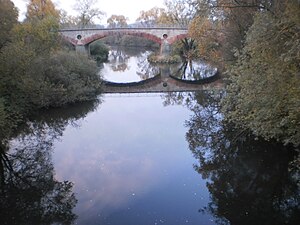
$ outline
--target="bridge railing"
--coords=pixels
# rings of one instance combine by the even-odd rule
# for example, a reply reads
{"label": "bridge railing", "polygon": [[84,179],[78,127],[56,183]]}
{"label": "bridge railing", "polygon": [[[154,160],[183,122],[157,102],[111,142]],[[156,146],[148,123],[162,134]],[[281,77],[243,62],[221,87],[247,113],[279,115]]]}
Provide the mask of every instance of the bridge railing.
{"label": "bridge railing", "polygon": [[84,30],[85,29],[121,29],[140,28],[138,29],[147,28],[149,29],[154,28],[166,28],[173,29],[171,28],[178,29],[189,29],[187,28],[189,27],[176,24],[134,24],[130,24],[126,26],[113,26],[115,27],[110,26],[106,26],[98,24],[92,24],[83,26],[81,25],[76,25],[64,24],[60,26],[60,30],[76,30],[80,29]]}

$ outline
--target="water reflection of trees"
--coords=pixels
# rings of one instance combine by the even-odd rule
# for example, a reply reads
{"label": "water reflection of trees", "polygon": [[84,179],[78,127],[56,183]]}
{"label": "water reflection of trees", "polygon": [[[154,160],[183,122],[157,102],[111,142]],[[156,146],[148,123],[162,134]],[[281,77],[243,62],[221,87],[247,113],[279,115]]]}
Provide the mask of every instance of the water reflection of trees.
{"label": "water reflection of trees", "polygon": [[186,107],[187,107],[193,111],[213,110],[213,115],[217,113],[218,113],[218,119],[220,115],[218,112],[219,112],[219,102],[222,97],[225,93],[221,90],[202,90],[204,91],[190,92],[169,92],[162,94],[163,105],[165,106],[172,105],[182,105]]}
{"label": "water reflection of trees", "polygon": [[147,59],[151,52],[149,51],[145,51],[147,52],[141,52],[141,53],[137,59],[137,61],[138,71],[136,72],[141,78],[141,80],[145,80],[154,77],[154,76],[159,74],[159,68],[158,68],[155,66],[150,64]]}
{"label": "water reflection of trees", "polygon": [[191,81],[195,81],[208,78],[211,77],[216,74],[217,70],[217,68],[215,68],[208,64],[200,61],[190,60],[184,60],[178,67],[177,72],[176,70],[173,76],[174,76],[179,79]]}
{"label": "water reflection of trees", "polygon": [[1,205],[0,206],[1,224],[6,225],[15,225],[30,224],[34,225],[59,223],[62,224],[70,224],[75,220],[76,216],[72,212],[77,200],[72,192],[72,183],[68,181],[60,182],[54,178],[54,173],[53,166],[51,162],[51,143],[47,142],[34,142],[27,146],[19,149],[15,149],[14,153],[10,154],[5,153],[2,148],[1,156],[5,161],[2,160],[0,196]]}
{"label": "water reflection of trees", "polygon": [[222,96],[211,93],[205,101],[202,94],[197,94],[189,96],[189,102],[193,101],[194,104],[189,103],[189,107],[193,113],[191,117],[186,123],[188,130],[186,136],[190,149],[195,157],[199,162],[195,167],[196,171],[200,173],[202,177],[208,180],[207,186],[211,195],[211,201],[208,206],[200,211],[209,212],[215,216],[218,224],[230,224],[234,225],[247,224],[278,225],[287,224],[299,224],[300,219],[299,198],[299,168],[293,167],[291,163],[296,157],[296,152],[288,147],[256,139],[247,134],[236,129],[222,121],[222,117],[219,112],[219,101]]}
{"label": "water reflection of trees", "polygon": [[21,131],[17,141],[11,142],[10,145],[1,143],[0,150],[0,176],[1,180],[0,193],[0,212],[1,224],[6,225],[17,225],[28,224],[32,225],[49,224],[72,224],[77,216],[71,211],[75,206],[77,201],[72,190],[73,184],[68,181],[59,181],[55,179],[55,175],[51,157],[53,141],[61,136],[66,126],[71,123],[74,124],[77,119],[83,117],[97,106],[97,102],[91,102],[73,106],[75,107],[49,110],[42,113],[34,120],[27,123],[28,126]]}
{"label": "water reflection of trees", "polygon": [[137,60],[137,69],[136,74],[143,80],[153,77],[159,73],[159,69],[149,63],[147,59],[148,55],[152,52],[149,49],[145,48],[123,47],[118,46],[120,47],[112,47],[112,48],[109,55],[109,62],[110,68],[114,71],[120,71],[125,72],[123,71],[129,70],[129,61],[130,57],[135,57]]}
{"label": "water reflection of trees", "polygon": [[118,48],[110,51],[109,54],[108,61],[109,59],[110,66],[113,71],[124,71],[128,69],[128,60],[130,57],[122,50]]}
{"label": "water reflection of trees", "polygon": [[145,80],[151,78],[160,73],[166,77],[171,75],[176,78],[189,81],[196,81],[206,79],[213,76],[217,73],[217,69],[209,64],[201,61],[189,60],[185,60],[181,63],[175,64],[153,64],[149,63],[148,58],[152,50],[145,48],[123,47],[117,46],[111,48],[107,63],[111,70],[117,72],[117,71],[122,72],[129,70],[132,63],[130,59],[132,56],[137,60],[135,69],[137,74],[140,78],[140,80]]}

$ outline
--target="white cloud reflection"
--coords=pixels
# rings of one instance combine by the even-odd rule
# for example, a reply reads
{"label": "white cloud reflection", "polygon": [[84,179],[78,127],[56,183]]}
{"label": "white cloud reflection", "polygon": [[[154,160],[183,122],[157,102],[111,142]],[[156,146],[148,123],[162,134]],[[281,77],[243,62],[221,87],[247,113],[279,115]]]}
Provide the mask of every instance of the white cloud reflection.
{"label": "white cloud reflection", "polygon": [[55,144],[54,157],[56,174],[59,180],[65,179],[75,183],[75,192],[79,200],[76,211],[80,214],[80,220],[98,215],[108,215],[114,211],[128,208],[134,202],[145,197],[150,192],[168,184],[169,176],[176,177],[176,173],[187,166],[192,170],[191,158],[186,156],[189,154],[185,137],[186,130],[183,124],[189,113],[187,109],[179,106],[171,106],[164,108],[160,97],[132,98],[117,98],[111,97],[106,99],[96,112],[90,113],[82,123],[82,128],[76,129],[71,127],[67,128],[62,141]]}

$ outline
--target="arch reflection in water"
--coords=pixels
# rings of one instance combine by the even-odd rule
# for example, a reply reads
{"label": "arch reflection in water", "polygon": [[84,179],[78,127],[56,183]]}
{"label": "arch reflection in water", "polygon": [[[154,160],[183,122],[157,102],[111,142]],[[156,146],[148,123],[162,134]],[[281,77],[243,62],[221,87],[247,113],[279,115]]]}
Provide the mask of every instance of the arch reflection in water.
{"label": "arch reflection in water", "polygon": [[120,83],[125,83],[136,82],[148,79],[153,77],[159,73],[159,69],[152,65],[148,62],[147,58],[152,51],[148,49],[144,48],[124,47],[111,47],[110,54],[109,52],[108,62],[103,63],[100,73],[103,75],[104,79],[111,82]]}
{"label": "arch reflection in water", "polygon": [[161,75],[161,77],[167,78],[170,76],[177,79],[190,82],[199,81],[203,81],[213,77],[218,73],[217,68],[209,64],[202,61],[198,61],[186,60],[181,63],[173,64],[161,64],[149,63],[147,59],[152,51],[147,49],[128,47],[123,48],[121,47],[111,47],[109,58],[108,62],[102,64],[102,67],[100,72],[104,77],[104,79],[110,82],[119,83],[129,83],[142,81],[153,77],[159,74]]}

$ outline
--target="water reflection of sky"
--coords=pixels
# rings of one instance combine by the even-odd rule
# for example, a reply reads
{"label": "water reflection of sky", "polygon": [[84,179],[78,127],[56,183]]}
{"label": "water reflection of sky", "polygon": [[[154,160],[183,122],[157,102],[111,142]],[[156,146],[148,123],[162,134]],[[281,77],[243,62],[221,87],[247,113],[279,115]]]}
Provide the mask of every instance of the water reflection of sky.
{"label": "water reflection of sky", "polygon": [[97,110],[91,113],[82,121],[79,128],[68,126],[61,141],[55,143],[53,157],[57,178],[75,182],[74,188],[78,201],[76,212],[79,216],[77,224],[110,224],[114,225],[155,224],[214,224],[210,216],[201,214],[197,211],[208,204],[208,192],[205,186],[205,182],[194,170],[192,166],[195,161],[189,150],[185,137],[186,129],[184,125],[184,120],[188,119],[191,112],[182,106],[173,106],[163,107],[162,100],[160,96],[150,94],[145,97],[125,97],[105,96],[104,101]]}

